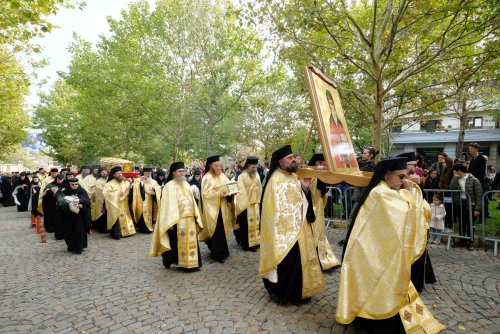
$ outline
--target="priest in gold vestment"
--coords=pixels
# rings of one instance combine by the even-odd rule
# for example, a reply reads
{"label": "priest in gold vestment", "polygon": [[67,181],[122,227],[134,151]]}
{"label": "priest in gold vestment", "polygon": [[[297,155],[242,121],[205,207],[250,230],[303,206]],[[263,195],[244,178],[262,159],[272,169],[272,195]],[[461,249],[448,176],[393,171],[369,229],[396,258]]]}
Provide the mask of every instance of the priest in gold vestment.
{"label": "priest in gold vestment", "polygon": [[272,300],[280,304],[291,303],[297,305],[309,301],[310,297],[323,291],[325,287],[323,276],[314,243],[312,227],[314,220],[314,212],[303,192],[303,188],[308,189],[311,180],[299,180],[296,174],[297,168],[297,162],[289,144],[279,149],[273,153],[270,168],[264,188],[261,215],[261,238],[259,274],[263,279],[264,285]]}
{"label": "priest in gold vestment", "polygon": [[130,214],[128,199],[130,188],[130,183],[122,176],[122,170],[120,166],[116,166],[111,169],[107,182],[103,189],[103,196],[104,196],[107,213],[107,228],[110,232],[110,236],[114,239],[118,240],[122,237],[130,236],[136,233],[131,215]]}
{"label": "priest in gold vestment", "polygon": [[157,198],[157,193],[159,199],[161,189],[156,180],[152,178],[153,167],[143,167],[143,176],[134,180],[133,188],[133,196],[132,205],[133,217],[137,228],[140,232],[147,233],[151,233],[153,230],[153,225],[156,220],[152,212],[158,212],[155,209]]}
{"label": "priest in gold vestment", "polygon": [[162,256],[163,264],[166,268],[170,268],[171,264],[176,264],[180,268],[191,270],[196,269],[202,266],[201,260],[201,256],[198,243],[198,233],[202,228],[201,217],[195,199],[185,176],[185,166],[183,162],[175,162],[171,164],[167,183],[163,188],[162,192],[160,210],[157,223],[154,228],[153,237],[150,250],[150,256]]}
{"label": "priest in gold vestment", "polygon": [[373,176],[359,201],[359,205],[353,213],[352,223],[347,234],[341,273],[336,318],[339,323],[346,324],[353,322],[359,326],[368,329],[370,333],[436,333],[445,328],[432,315],[422,301],[411,281],[411,265],[424,253],[427,236],[427,223],[430,218],[430,209],[428,204],[423,198],[419,187],[407,179],[406,158],[392,158],[381,161],[376,167]]}
{"label": "priest in gold vestment", "polygon": [[[325,271],[335,268],[340,267],[340,262],[335,255],[327,238],[326,233],[326,228],[324,215],[326,203],[327,184],[326,184],[317,178],[314,178],[311,183],[310,189],[314,208],[315,217],[316,219],[313,225],[313,230],[314,240],[322,270]],[[324,168],[325,165],[324,156],[321,152],[313,155],[309,161],[309,166],[315,166],[319,169]]]}
{"label": "priest in gold vestment", "polygon": [[226,175],[222,171],[222,165],[219,156],[207,157],[206,168],[207,173],[202,179],[202,187],[201,194],[203,215],[202,217],[204,229],[200,236],[200,241],[205,241],[211,252],[211,258],[218,262],[223,263],[230,254],[227,243],[228,238],[228,234],[235,222],[235,218],[232,209],[232,198],[229,194],[228,186],[227,185],[230,181]]}
{"label": "priest in gold vestment", "polygon": [[107,216],[105,208],[105,201],[103,193],[104,187],[107,182],[108,174],[107,169],[103,168],[99,170],[99,177],[96,181],[95,188],[94,199],[92,211],[92,220],[94,228],[98,231],[105,233],[107,230]]}
{"label": "priest in gold vestment", "polygon": [[236,194],[234,199],[237,222],[239,229],[234,231],[243,250],[255,252],[260,243],[260,205],[262,193],[262,185],[257,171],[258,157],[248,156],[242,173],[238,177],[237,184],[240,192]]}

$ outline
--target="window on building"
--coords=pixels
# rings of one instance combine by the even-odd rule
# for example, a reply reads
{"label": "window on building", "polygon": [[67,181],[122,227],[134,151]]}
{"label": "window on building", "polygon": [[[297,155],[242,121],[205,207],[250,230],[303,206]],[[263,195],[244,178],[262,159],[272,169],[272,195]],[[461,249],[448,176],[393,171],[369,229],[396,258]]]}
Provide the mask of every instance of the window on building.
{"label": "window on building", "polygon": [[483,126],[483,117],[473,117],[469,119],[468,126],[470,128],[482,128]]}
{"label": "window on building", "polygon": [[434,132],[438,129],[442,128],[442,120],[423,120],[425,121],[420,121],[420,126],[421,130],[425,130],[427,132]]}
{"label": "window on building", "polygon": [[392,126],[390,129],[390,132],[393,133],[400,133],[402,130],[402,126],[400,125],[394,125],[396,126]]}

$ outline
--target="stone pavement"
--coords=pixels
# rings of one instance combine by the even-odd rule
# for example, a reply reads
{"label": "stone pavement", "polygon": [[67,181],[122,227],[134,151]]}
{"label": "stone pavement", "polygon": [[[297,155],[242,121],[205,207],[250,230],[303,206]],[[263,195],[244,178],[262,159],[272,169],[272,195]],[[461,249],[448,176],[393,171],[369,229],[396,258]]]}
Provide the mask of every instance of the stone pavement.
{"label": "stone pavement", "polygon": [[[339,277],[339,270],[324,274],[328,288],[323,294],[314,297],[310,303],[300,306],[278,306],[270,300],[258,275],[258,253],[243,252],[230,240],[230,257],[224,264],[214,263],[210,260],[206,246],[202,245],[203,266],[199,272],[185,273],[175,269],[164,269],[160,259],[148,257],[151,235],[138,234],[115,242],[106,235],[95,233],[89,237],[89,248],[81,255],[68,254],[64,241],[55,241],[52,234],[48,236],[48,243],[41,245],[34,229],[28,227],[29,213],[18,213],[15,208],[0,208],[0,333],[271,333],[358,333],[355,328],[338,325],[334,319]],[[438,280],[436,285],[429,285],[421,296],[436,318],[448,327],[441,333],[500,333],[500,259],[493,257],[492,252],[453,249],[446,251],[444,246],[433,246],[429,250]],[[337,256],[341,251],[336,242],[343,237],[344,229],[329,229],[328,234]]]}

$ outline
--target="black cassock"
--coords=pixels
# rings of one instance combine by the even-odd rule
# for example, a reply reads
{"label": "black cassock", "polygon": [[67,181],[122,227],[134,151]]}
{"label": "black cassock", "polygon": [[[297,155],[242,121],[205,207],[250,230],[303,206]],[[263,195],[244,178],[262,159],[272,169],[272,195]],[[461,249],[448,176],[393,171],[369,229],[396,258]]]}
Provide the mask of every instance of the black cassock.
{"label": "black cassock", "polygon": [[5,207],[14,206],[15,204],[14,198],[12,196],[13,191],[15,187],[13,181],[11,177],[4,177],[2,180],[1,186],[1,190],[3,197],[3,206]]}
{"label": "black cassock", "polygon": [[17,200],[20,204],[21,205],[17,205],[17,210],[20,212],[28,211],[28,207],[30,192],[30,181],[25,176],[24,180],[19,179],[15,186],[17,187],[17,194],[16,196]]}
{"label": "black cassock", "polygon": [[42,214],[38,211],[38,202],[40,194],[41,188],[40,184],[36,183],[32,183],[30,187],[31,198],[30,199],[30,210],[33,215],[38,216]]}
{"label": "black cassock", "polygon": [[[68,188],[65,182],[57,185],[57,180],[45,186],[43,194],[43,198],[42,202],[43,206],[44,224],[45,229],[47,233],[51,233],[55,232],[55,237],[58,241],[64,238],[63,227],[61,223],[60,215],[57,210],[57,197],[64,189]],[[57,188],[57,192],[54,194],[52,190],[53,188]]]}
{"label": "black cassock", "polygon": [[[84,248],[87,248],[87,233],[90,233],[90,228],[91,226],[88,213],[90,210],[90,200],[86,191],[80,186],[76,190],[71,189],[67,189],[59,193],[57,197],[57,206],[63,228],[64,239],[68,247],[68,251],[73,252],[78,254],[82,252]],[[69,203],[66,201],[65,196],[77,196],[82,207],[77,214],[70,210]]]}

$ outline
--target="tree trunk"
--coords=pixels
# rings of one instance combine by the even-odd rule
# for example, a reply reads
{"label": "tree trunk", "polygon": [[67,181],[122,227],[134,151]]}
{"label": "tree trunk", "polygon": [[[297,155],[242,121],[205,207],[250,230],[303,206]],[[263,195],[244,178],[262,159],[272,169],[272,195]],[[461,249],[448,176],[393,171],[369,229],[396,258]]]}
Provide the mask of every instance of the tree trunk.
{"label": "tree trunk", "polygon": [[467,100],[465,96],[462,99],[460,107],[459,116],[460,125],[459,128],[459,134],[456,147],[455,157],[458,159],[462,159],[463,147],[464,145],[465,131],[467,127],[468,120],[467,113]]}
{"label": "tree trunk", "polygon": [[185,113],[183,108],[181,108],[179,115],[178,125],[177,130],[175,134],[175,138],[174,147],[172,154],[173,162],[177,161],[178,159],[178,154],[183,134],[184,118]]}

